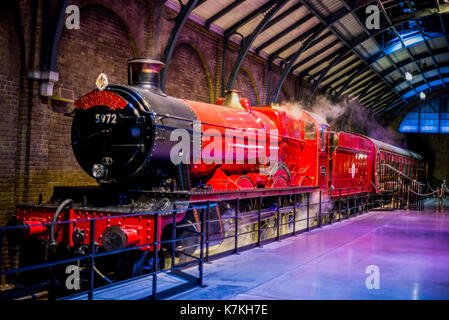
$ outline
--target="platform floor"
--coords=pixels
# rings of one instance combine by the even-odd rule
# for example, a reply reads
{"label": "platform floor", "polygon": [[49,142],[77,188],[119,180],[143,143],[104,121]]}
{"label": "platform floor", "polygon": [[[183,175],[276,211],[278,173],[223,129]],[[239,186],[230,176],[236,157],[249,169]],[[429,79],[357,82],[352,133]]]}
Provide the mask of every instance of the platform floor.
{"label": "platform floor", "polygon": [[[432,211],[421,212],[387,211],[370,213],[274,243],[214,261],[205,265],[204,270],[206,287],[193,289],[171,298],[187,300],[220,299],[360,299],[449,299],[449,214],[437,214]],[[379,267],[380,289],[367,290],[366,283],[367,277],[366,268],[372,265]]]}

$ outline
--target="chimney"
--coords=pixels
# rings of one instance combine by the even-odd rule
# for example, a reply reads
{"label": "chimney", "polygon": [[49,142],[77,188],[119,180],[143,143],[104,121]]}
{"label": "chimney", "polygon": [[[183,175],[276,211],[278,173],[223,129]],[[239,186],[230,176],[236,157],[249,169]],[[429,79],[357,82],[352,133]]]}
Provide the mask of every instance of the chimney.
{"label": "chimney", "polygon": [[235,90],[228,90],[226,91],[225,92],[225,96],[223,104],[224,106],[235,107],[233,108],[243,109],[243,107],[241,104],[240,99],[240,95],[242,92],[243,91]]}
{"label": "chimney", "polygon": [[128,77],[129,85],[138,86],[151,91],[158,94],[164,94],[160,88],[159,84],[159,80],[160,70],[165,67],[165,64],[161,61],[144,58],[137,58],[128,60]]}

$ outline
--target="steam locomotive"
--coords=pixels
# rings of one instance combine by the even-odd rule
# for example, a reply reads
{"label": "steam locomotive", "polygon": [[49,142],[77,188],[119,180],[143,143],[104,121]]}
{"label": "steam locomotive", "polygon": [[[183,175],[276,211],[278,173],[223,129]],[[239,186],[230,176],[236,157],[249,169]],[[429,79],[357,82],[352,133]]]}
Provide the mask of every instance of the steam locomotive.
{"label": "steam locomotive", "polygon": [[[246,210],[255,209],[258,205],[266,208],[273,205],[277,196],[322,191],[333,200],[363,191],[376,194],[387,191],[398,172],[416,180],[423,159],[417,154],[361,135],[343,132],[331,132],[329,124],[319,116],[304,110],[293,110],[280,106],[251,107],[248,99],[239,97],[239,91],[231,90],[214,104],[178,99],[165,95],[159,88],[159,73],[165,64],[151,59],[133,59],[128,62],[129,85],[109,85],[106,76],[102,74],[97,80],[98,89],[80,98],[75,104],[71,135],[74,154],[80,166],[98,182],[98,187],[56,187],[50,203],[20,206],[8,225],[17,227],[7,232],[10,253],[18,255],[21,264],[30,264],[24,248],[33,248],[34,259],[47,260],[57,257],[72,257],[83,253],[93,238],[99,251],[112,251],[171,239],[170,226],[173,222],[173,216],[161,214],[156,222],[154,216],[138,213],[181,211],[176,217],[176,223],[187,226],[175,236],[193,229],[198,230],[198,212],[186,210],[192,205],[221,200],[211,217],[211,230],[219,239],[226,231],[221,219],[230,209],[226,202],[241,194],[247,196],[273,195],[260,204],[241,201]],[[153,245],[122,257],[119,265],[126,265],[133,276],[142,268],[142,256],[153,250]],[[102,217],[91,236],[89,218]],[[158,239],[154,239],[154,228],[158,228]],[[187,247],[186,243],[178,243],[178,248]],[[129,217],[113,218],[129,213]],[[73,221],[67,224],[57,224],[62,221]]]}

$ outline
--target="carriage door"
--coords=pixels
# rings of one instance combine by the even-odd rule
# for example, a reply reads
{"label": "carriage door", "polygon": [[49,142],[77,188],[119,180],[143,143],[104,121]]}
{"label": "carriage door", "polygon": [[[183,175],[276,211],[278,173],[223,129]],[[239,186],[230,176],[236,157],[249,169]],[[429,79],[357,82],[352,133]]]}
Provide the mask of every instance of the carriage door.
{"label": "carriage door", "polygon": [[329,127],[325,126],[321,126],[319,133],[318,150],[318,185],[323,189],[328,189],[329,173]]}

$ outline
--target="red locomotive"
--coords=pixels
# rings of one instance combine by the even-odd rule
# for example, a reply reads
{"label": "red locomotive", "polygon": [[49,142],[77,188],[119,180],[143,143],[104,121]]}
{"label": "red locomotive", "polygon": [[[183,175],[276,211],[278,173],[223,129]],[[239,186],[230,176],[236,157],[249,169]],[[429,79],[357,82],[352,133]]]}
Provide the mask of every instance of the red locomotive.
{"label": "red locomotive", "polygon": [[[331,133],[329,124],[319,116],[306,111],[299,111],[294,114],[282,107],[250,107],[248,99],[239,97],[237,91],[231,91],[215,105],[167,97],[158,87],[160,70],[164,64],[150,59],[134,59],[129,61],[129,85],[107,85],[107,78],[102,74],[96,82],[99,89],[80,98],[73,113],[72,138],[73,151],[81,167],[99,182],[99,187],[55,188],[51,203],[31,206],[20,206],[9,225],[22,226],[8,232],[9,246],[20,253],[19,245],[28,242],[41,243],[48,259],[49,246],[66,256],[76,255],[95,238],[99,250],[117,250],[133,246],[139,246],[172,238],[168,226],[174,222],[172,216],[161,214],[156,222],[152,216],[138,214],[155,211],[164,212],[187,209],[190,204],[227,199],[239,192],[256,196],[261,193],[274,195],[309,192],[319,190],[335,198],[363,191],[375,194],[388,191],[389,182],[398,171],[416,180],[421,157],[416,154],[364,136],[344,132]],[[227,209],[222,203],[213,213],[211,226],[216,234],[222,235],[225,231],[220,219]],[[193,229],[198,219],[198,212],[186,212],[176,216],[176,222]],[[99,217],[94,236],[90,234],[89,218]],[[157,226],[159,239],[154,239],[154,230]],[[139,251],[147,252],[153,250],[153,245]],[[128,217],[113,218],[128,212]],[[66,224],[55,224],[62,221],[72,221]],[[263,203],[267,207],[273,203]]]}

